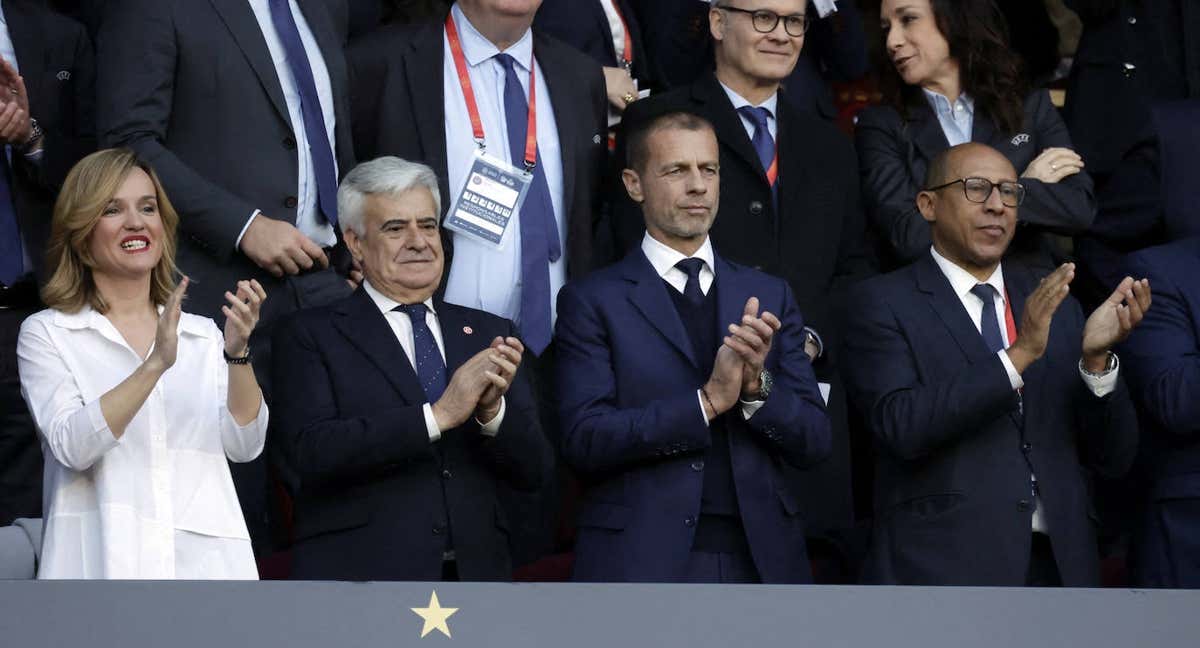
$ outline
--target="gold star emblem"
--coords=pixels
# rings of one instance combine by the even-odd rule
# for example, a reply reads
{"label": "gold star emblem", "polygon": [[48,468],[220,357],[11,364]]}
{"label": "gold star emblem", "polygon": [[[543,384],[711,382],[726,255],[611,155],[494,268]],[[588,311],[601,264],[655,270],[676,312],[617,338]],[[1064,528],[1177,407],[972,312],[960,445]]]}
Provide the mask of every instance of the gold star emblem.
{"label": "gold star emblem", "polygon": [[428,607],[420,608],[412,608],[410,609],[424,620],[421,638],[425,637],[435,629],[441,632],[447,637],[452,637],[446,619],[457,612],[459,608],[445,608],[440,605],[436,591],[432,591]]}

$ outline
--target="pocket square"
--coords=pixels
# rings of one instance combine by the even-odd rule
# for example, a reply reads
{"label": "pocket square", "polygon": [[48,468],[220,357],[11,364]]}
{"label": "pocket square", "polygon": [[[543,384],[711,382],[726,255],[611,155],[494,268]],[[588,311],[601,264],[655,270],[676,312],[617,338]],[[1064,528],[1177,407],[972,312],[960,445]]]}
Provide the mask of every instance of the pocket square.
{"label": "pocket square", "polygon": [[71,77],[71,72],[68,70],[60,70],[56,76],[57,80],[62,81],[68,81]]}
{"label": "pocket square", "polygon": [[1029,134],[1024,133],[1020,133],[1013,138],[1011,142],[1013,146],[1019,146],[1029,142],[1031,138]]}

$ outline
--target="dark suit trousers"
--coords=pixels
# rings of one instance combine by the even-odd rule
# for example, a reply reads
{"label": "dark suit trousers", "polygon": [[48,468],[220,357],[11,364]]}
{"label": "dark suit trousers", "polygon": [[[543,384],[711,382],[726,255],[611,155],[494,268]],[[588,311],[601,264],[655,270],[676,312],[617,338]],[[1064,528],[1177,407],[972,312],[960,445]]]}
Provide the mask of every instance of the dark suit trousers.
{"label": "dark suit trousers", "polygon": [[499,486],[499,497],[510,526],[510,548],[514,569],[532,563],[547,555],[568,549],[558,545],[565,544],[559,520],[572,520],[574,515],[567,515],[563,505],[566,501],[562,495],[571,492],[573,479],[563,462],[556,456],[559,445],[558,385],[555,379],[556,347],[553,340],[539,357],[527,352],[523,361],[532,369],[530,375],[543,433],[555,451],[555,464],[547,467],[542,486],[536,492],[520,492],[501,482]]}
{"label": "dark suit trousers", "polygon": [[0,526],[7,526],[17,517],[41,517],[42,474],[43,464],[39,438],[36,427],[22,398],[18,373],[16,347],[21,323],[27,316],[40,309],[34,298],[34,305],[23,305],[11,308],[0,306]]}
{"label": "dark suit trousers", "polygon": [[683,582],[701,584],[753,584],[762,583],[752,559],[748,553],[724,553],[692,551],[689,557]]}
{"label": "dark suit trousers", "polygon": [[1062,582],[1054,554],[1050,538],[1042,533],[1034,533],[1032,539],[1030,561],[1027,573],[1026,586],[1031,587],[1062,587]]}

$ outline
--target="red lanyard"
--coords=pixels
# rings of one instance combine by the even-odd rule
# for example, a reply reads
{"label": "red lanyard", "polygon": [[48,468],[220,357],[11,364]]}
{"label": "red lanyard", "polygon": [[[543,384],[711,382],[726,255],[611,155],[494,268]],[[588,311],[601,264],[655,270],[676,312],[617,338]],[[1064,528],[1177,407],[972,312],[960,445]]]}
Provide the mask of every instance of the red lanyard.
{"label": "red lanyard", "polygon": [[611,5],[614,11],[621,23],[624,33],[624,45],[622,55],[622,63],[626,70],[631,70],[633,58],[633,45],[631,32],[618,4],[618,0],[607,0]]}
{"label": "red lanyard", "polygon": [[1015,344],[1017,337],[1017,331],[1010,298],[1005,287],[1005,318],[1006,330],[1008,338],[1008,346]]}
{"label": "red lanyard", "polygon": [[[472,87],[466,62],[458,34],[457,28],[452,15],[446,17],[445,30],[470,118],[474,140],[482,149],[486,140],[482,122]],[[531,58],[530,70],[527,131],[524,160],[526,170],[532,172],[537,162],[536,117],[536,88],[534,70],[534,62]]]}

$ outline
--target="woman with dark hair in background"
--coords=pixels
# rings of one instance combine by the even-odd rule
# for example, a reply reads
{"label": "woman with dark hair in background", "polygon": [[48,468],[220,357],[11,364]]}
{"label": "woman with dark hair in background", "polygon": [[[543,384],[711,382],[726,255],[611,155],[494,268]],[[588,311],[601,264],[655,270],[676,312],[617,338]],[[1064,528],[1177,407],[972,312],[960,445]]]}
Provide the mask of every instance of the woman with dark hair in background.
{"label": "woman with dark hair in background", "polygon": [[886,40],[881,78],[886,105],[868,108],[861,113],[856,131],[864,200],[885,268],[907,264],[928,251],[931,245],[930,228],[916,208],[915,197],[925,184],[929,162],[947,147],[968,142],[981,142],[1001,151],[1019,171],[1028,193],[1019,213],[1016,236],[1007,254],[1041,269],[1052,270],[1066,255],[1066,247],[1051,234],[1070,235],[1086,231],[1094,218],[1095,204],[1090,177],[1084,171],[1084,162],[1073,150],[1068,132],[1045,90],[1028,91],[1016,55],[1009,49],[1005,19],[992,0],[882,0],[881,27]]}

